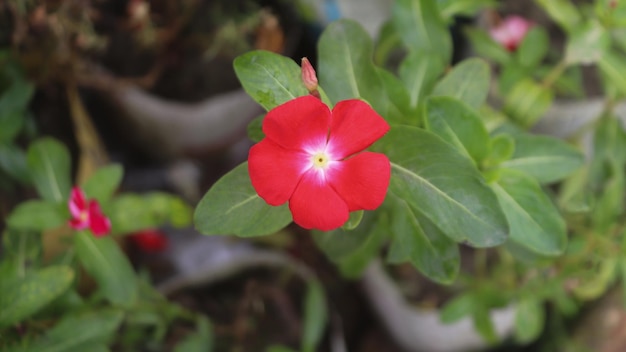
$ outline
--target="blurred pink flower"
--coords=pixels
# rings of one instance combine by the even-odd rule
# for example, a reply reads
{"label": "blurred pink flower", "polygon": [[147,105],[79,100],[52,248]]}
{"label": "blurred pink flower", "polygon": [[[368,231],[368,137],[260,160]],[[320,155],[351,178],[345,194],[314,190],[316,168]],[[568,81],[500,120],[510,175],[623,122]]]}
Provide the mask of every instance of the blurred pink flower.
{"label": "blurred pink flower", "polygon": [[69,225],[76,230],[83,230],[89,228],[96,237],[100,237],[106,235],[111,229],[111,224],[109,219],[103,214],[97,201],[93,199],[87,200],[83,191],[78,187],[73,187],[71,193],[68,203],[69,210],[73,218],[69,220]]}
{"label": "blurred pink flower", "polygon": [[531,22],[522,17],[513,15],[504,18],[499,25],[492,28],[489,32],[491,37],[497,42],[506,48],[509,52],[514,52],[518,47],[532,26]]}

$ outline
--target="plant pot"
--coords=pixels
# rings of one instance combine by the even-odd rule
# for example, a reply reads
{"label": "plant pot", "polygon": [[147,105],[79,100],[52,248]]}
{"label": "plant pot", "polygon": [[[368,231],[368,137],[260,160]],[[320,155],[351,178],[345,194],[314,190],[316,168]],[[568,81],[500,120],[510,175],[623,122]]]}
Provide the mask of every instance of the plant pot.
{"label": "plant pot", "polygon": [[[365,272],[362,282],[366,296],[388,331],[398,344],[408,351],[415,352],[457,352],[470,351],[488,347],[488,345],[474,328],[471,318],[467,317],[451,324],[444,324],[439,320],[439,310],[419,309],[409,303],[404,297],[391,278],[386,272],[381,262],[377,260],[371,263]],[[515,307],[509,306],[502,309],[492,310],[491,317],[498,337],[502,339],[511,334],[514,326]]]}

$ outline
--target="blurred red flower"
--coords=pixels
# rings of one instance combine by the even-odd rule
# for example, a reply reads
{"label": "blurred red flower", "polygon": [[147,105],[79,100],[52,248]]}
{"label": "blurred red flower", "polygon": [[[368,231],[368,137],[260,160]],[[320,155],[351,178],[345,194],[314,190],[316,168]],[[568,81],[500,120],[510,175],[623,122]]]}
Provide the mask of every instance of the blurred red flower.
{"label": "blurred red flower", "polygon": [[89,228],[96,237],[100,237],[106,235],[111,229],[111,221],[103,214],[97,201],[93,199],[87,200],[83,191],[78,187],[73,187],[71,193],[68,203],[69,210],[72,217],[69,221],[69,225],[76,230],[83,230]]}

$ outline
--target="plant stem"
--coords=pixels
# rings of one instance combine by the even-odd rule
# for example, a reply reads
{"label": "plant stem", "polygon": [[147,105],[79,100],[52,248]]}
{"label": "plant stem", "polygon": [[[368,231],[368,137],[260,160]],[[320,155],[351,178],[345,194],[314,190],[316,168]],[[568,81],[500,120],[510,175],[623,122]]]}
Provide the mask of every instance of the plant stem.
{"label": "plant stem", "polygon": [[542,87],[547,88],[551,87],[554,83],[562,74],[567,67],[568,65],[564,59],[563,59],[551,70],[541,83]]}

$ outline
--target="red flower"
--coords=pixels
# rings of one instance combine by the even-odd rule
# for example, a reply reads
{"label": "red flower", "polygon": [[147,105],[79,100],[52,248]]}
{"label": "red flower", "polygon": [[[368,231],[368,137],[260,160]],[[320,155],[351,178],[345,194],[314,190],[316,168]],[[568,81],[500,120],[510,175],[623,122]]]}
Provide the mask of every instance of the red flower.
{"label": "red flower", "polygon": [[503,19],[499,25],[490,30],[490,34],[492,38],[506,48],[509,52],[514,52],[522,41],[532,26],[532,23],[524,18],[519,16],[510,16]]}
{"label": "red flower", "polygon": [[89,228],[93,233],[97,237],[103,236],[109,232],[111,228],[110,220],[103,214],[97,201],[93,199],[87,200],[83,191],[79,187],[74,187],[73,186],[68,204],[72,218],[69,222],[69,225],[76,230],[83,230]]}
{"label": "red flower", "polygon": [[168,240],[163,233],[156,229],[147,229],[138,231],[129,236],[135,244],[136,244],[138,248],[145,252],[160,252],[166,249],[168,245]]}
{"label": "red flower", "polygon": [[390,178],[390,162],[384,154],[363,151],[389,130],[389,125],[365,102],[354,99],[339,102],[331,112],[325,104],[313,96],[304,96],[292,100],[271,110],[264,119],[263,128],[266,138],[252,147],[249,153],[249,172],[252,184],[259,195],[270,205],[277,206],[288,201],[294,222],[307,229],[331,230],[339,227],[347,221],[350,211],[375,209],[384,201]]}

